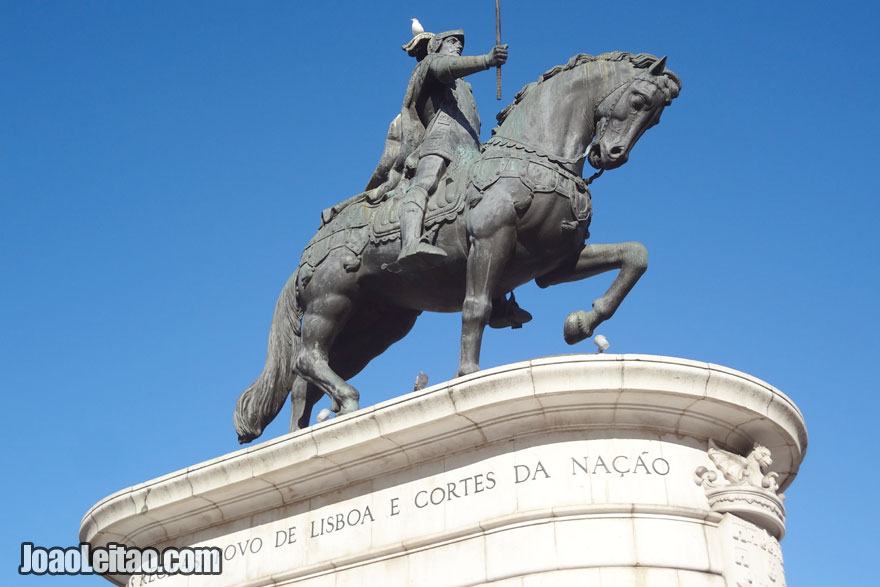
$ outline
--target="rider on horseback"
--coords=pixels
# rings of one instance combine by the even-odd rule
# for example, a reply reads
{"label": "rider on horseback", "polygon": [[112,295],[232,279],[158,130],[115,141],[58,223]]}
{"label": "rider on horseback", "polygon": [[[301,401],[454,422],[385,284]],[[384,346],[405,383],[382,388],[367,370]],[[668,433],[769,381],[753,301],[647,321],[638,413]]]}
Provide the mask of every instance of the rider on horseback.
{"label": "rider on horseback", "polygon": [[[478,153],[480,149],[479,135],[480,121],[469,84],[459,78],[504,62],[507,55],[507,45],[495,47],[487,56],[461,57],[464,36],[460,29],[435,35],[428,32],[418,34],[401,48],[419,62],[410,77],[401,112],[391,123],[381,159],[366,188],[366,192],[334,208],[339,209],[363,197],[372,202],[382,201],[397,189],[405,192],[400,213],[402,248],[395,271],[429,266],[446,256],[445,252],[422,239],[425,209],[429,194],[436,189],[440,177],[457,163],[464,151]],[[502,295],[493,301],[493,310],[489,325],[494,328],[519,327],[532,319],[531,314],[520,308],[511,291],[510,298]]]}
{"label": "rider on horseback", "polygon": [[[447,170],[457,165],[464,152],[480,152],[480,121],[470,84],[460,78],[505,63],[507,56],[507,45],[496,46],[485,56],[461,56],[465,38],[462,30],[453,30],[433,35],[427,45],[427,55],[416,55],[419,62],[411,76],[401,112],[401,148],[397,161],[405,160],[403,176],[414,175],[409,180],[400,210],[401,250],[398,260],[398,269],[409,269],[434,265],[447,255],[442,249],[429,243],[422,233],[428,197],[436,189],[440,179]],[[518,328],[533,317],[519,307],[512,293],[509,299],[502,295],[493,302],[493,312],[489,324],[494,328]]]}
{"label": "rider on horseback", "polygon": [[429,194],[434,191],[447,168],[455,166],[463,153],[470,150],[476,154],[480,149],[480,121],[470,85],[460,78],[504,64],[507,58],[507,45],[496,45],[487,55],[461,56],[464,40],[463,30],[455,30],[436,34],[429,43],[427,55],[413,71],[403,108],[404,126],[407,122],[425,130],[424,134],[412,155],[419,157],[415,173],[405,194],[400,212],[401,239],[402,243],[398,264],[404,269],[435,264],[447,256],[443,250],[429,243],[422,235],[425,210]]}

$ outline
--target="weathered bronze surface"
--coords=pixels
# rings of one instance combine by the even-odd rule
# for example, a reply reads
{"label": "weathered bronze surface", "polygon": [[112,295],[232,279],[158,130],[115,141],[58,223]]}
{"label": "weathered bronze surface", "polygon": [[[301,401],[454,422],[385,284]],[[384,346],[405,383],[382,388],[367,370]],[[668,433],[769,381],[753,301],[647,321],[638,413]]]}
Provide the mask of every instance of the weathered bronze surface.
{"label": "weathered bronze surface", "polygon": [[463,312],[459,375],[477,371],[484,326],[517,327],[532,318],[504,294],[534,278],[541,287],[620,270],[606,293],[593,302],[591,311],[572,311],[564,323],[564,338],[571,345],[590,336],[597,325],[611,316],[647,268],[647,250],[638,242],[585,245],[591,218],[589,185],[582,177],[585,161],[601,172],[625,164],[632,147],[646,130],[659,122],[662,110],[678,95],[682,83],[665,66],[666,58],[617,52],[594,56],[581,54],[543,74],[538,81],[524,87],[498,116],[499,125],[488,142],[479,145],[479,121],[469,85],[460,78],[505,63],[507,48],[500,45],[484,56],[461,56],[462,31],[426,35],[427,47],[414,42],[404,47],[419,61],[411,78],[401,113],[391,124],[383,156],[365,192],[323,212],[321,226],[304,251],[298,267],[279,296],[270,333],[266,364],[259,378],[239,397],[234,419],[240,443],[256,439],[292,393],[291,430],[308,426],[313,405],[327,393],[333,410],[343,415],[358,409],[359,392],[346,382],[378,355],[409,332],[421,311]]}

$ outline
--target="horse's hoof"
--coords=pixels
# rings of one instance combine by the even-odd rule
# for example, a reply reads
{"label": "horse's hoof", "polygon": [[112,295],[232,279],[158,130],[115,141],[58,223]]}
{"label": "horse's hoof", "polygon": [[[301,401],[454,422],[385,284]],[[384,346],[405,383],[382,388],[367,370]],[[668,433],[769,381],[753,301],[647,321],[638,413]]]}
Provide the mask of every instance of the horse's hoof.
{"label": "horse's hoof", "polygon": [[587,321],[588,313],[583,311],[576,311],[569,314],[564,323],[564,338],[567,343],[571,345],[575,344],[592,336],[593,329],[586,326],[589,322]]}
{"label": "horse's hoof", "polygon": [[350,400],[348,401],[343,401],[337,414],[339,416],[340,416],[357,411],[359,408],[359,404],[357,400]]}
{"label": "horse's hoof", "polygon": [[468,366],[461,366],[458,371],[455,377],[461,377],[479,371],[479,365],[470,365]]}

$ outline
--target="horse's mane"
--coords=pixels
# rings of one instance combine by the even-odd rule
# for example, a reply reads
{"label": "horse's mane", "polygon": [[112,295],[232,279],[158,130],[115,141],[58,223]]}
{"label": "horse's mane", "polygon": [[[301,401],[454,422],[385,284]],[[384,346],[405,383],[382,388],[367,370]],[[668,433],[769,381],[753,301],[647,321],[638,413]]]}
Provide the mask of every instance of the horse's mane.
{"label": "horse's mane", "polygon": [[[617,62],[627,60],[636,68],[645,69],[660,60],[656,56],[645,53],[634,54],[621,51],[614,51],[595,56],[587,54],[578,54],[574,56],[564,65],[557,65],[542,74],[537,81],[527,84],[515,96],[513,102],[498,113],[496,117],[499,125],[503,123],[506,118],[531,90],[559,73],[573,69],[588,62],[603,61]],[[665,69],[664,74],[670,77],[677,86],[673,96],[677,94],[681,84],[680,78],[670,71]]]}

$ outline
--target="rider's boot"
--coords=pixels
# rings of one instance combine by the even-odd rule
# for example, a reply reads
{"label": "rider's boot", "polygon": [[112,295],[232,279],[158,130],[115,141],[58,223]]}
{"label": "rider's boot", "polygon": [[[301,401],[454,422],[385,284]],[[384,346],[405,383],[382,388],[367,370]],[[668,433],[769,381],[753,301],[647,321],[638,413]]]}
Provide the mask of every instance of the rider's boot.
{"label": "rider's boot", "polygon": [[437,264],[446,257],[445,251],[428,243],[422,234],[424,219],[424,212],[427,200],[427,190],[417,185],[413,185],[408,188],[400,213],[401,249],[397,262],[400,267],[405,269],[417,267],[429,267]]}

